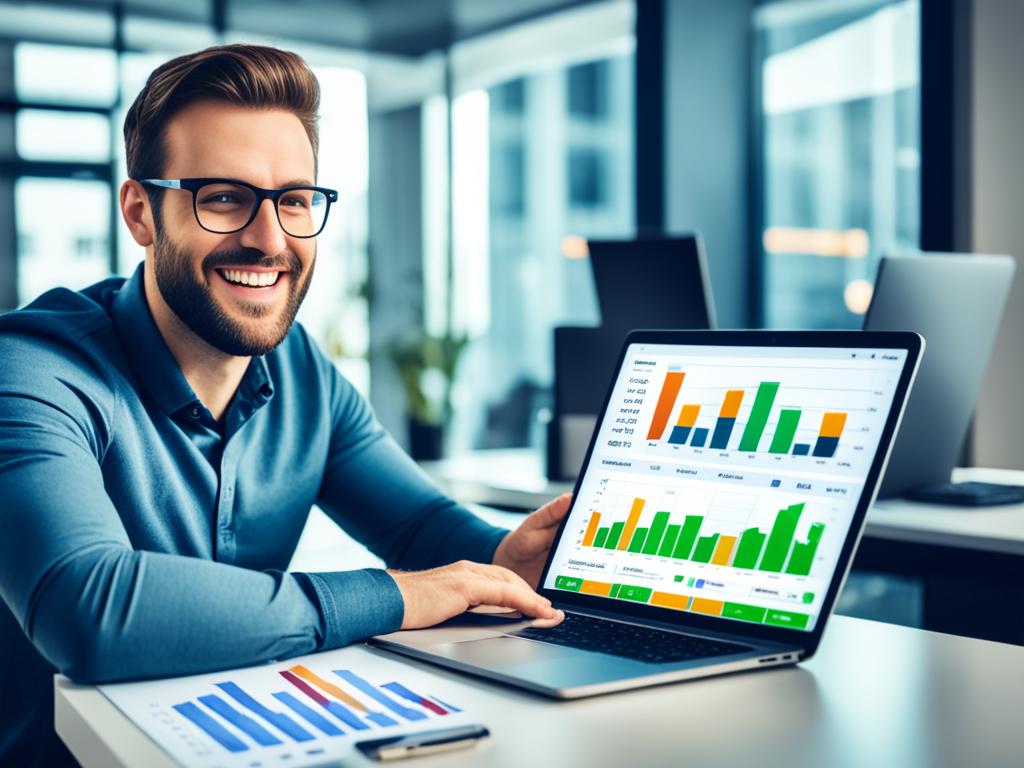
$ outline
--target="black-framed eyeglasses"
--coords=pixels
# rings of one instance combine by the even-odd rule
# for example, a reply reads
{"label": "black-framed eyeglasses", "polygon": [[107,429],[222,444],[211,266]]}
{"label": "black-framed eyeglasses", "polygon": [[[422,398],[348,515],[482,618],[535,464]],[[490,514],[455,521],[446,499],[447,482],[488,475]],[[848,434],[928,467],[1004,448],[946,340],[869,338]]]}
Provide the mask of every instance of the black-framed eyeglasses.
{"label": "black-framed eyeglasses", "polygon": [[314,186],[291,186],[275,189],[264,189],[240,180],[219,178],[185,178],[181,179],[140,179],[139,183],[159,188],[188,190],[192,193],[193,209],[198,224],[207,231],[218,234],[231,234],[245,229],[256,217],[263,200],[270,199],[274,205],[279,224],[285,233],[295,238],[311,238],[319,234],[325,225],[331,204],[338,201],[338,191]]}

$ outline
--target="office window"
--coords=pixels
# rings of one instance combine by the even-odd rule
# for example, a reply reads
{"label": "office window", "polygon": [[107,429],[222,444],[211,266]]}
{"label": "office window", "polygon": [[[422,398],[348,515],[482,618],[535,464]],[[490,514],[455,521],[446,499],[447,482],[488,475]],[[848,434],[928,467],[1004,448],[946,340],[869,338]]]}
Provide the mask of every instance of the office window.
{"label": "office window", "polygon": [[919,246],[920,119],[919,4],[914,0],[850,3],[828,0],[763,3],[756,14],[761,88],[762,181],[764,321],[768,327],[825,328],[861,327],[880,255]]}
{"label": "office window", "polygon": [[[631,50],[594,61],[552,66],[457,97],[454,107],[454,234],[453,315],[457,332],[467,331],[471,339],[459,366],[454,394],[456,417],[447,447],[451,453],[480,448],[543,447],[544,426],[540,418],[550,405],[552,329],[560,325],[596,325],[599,321],[590,267],[577,243],[584,237],[631,237],[634,231],[633,130],[633,55]],[[444,314],[430,285],[444,248],[427,245],[427,329],[439,327]],[[444,192],[440,187],[425,193],[431,199]],[[426,128],[425,134],[443,137],[443,131]],[[443,110],[433,113],[443,121]]]}
{"label": "office window", "polygon": [[55,287],[67,287],[77,291],[109,275],[109,227],[111,199],[108,182],[98,181],[20,177],[15,184],[15,225],[19,250],[18,277],[19,304],[27,303],[45,291]]}
{"label": "office window", "polygon": [[16,114],[15,124],[16,134],[16,153],[24,160],[71,161],[106,163],[110,161],[111,139],[109,118],[103,114],[66,112],[57,110],[21,109]]}

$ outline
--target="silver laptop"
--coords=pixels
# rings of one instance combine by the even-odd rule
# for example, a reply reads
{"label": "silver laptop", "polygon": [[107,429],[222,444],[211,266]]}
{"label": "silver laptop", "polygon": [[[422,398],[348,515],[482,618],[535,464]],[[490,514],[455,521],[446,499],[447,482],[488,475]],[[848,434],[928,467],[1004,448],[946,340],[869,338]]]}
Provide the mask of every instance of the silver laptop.
{"label": "silver laptop", "polygon": [[923,486],[947,484],[963,450],[966,435],[1013,280],[1015,261],[1009,256],[930,253],[926,255],[885,257],[880,263],[872,301],[864,322],[865,331],[914,330],[929,339],[929,353],[923,361],[879,493],[881,498],[904,495]]}
{"label": "silver laptop", "polygon": [[724,673],[793,664],[814,654],[851,562],[882,474],[924,344],[914,333],[826,332],[636,331],[626,340],[575,490],[573,504],[554,541],[538,590],[567,614],[561,625],[543,630],[523,621],[469,614],[432,629],[395,633],[374,639],[374,644],[397,652],[557,698],[573,698]]}

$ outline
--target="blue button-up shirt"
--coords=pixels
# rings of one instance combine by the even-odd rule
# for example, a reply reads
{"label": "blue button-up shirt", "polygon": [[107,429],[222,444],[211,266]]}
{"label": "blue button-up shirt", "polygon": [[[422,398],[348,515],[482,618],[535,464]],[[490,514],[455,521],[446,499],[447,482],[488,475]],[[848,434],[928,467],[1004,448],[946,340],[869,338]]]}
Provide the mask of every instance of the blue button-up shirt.
{"label": "blue button-up shirt", "polygon": [[52,733],[52,672],[56,669],[83,683],[186,674],[256,663],[335,647],[401,626],[403,597],[389,574],[377,569],[315,573],[285,573],[312,505],[319,504],[335,521],[393,567],[416,569],[464,559],[488,562],[505,531],[491,527],[443,495],[381,428],[367,403],[340,374],[298,323],[276,349],[252,360],[222,420],[217,422],[192,390],[159,333],[145,301],[142,264],[131,279],[112,278],[77,293],[58,288],[24,309],[0,316],[0,597],[0,762],[42,763],[61,752]]}

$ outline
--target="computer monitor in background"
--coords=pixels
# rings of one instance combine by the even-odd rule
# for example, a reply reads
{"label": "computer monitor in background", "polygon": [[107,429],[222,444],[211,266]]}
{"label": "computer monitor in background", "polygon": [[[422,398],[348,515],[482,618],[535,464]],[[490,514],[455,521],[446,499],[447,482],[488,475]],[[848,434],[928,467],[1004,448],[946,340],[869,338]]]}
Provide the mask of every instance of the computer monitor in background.
{"label": "computer monitor in background", "polygon": [[1009,256],[931,253],[924,255],[886,257],[881,260],[872,301],[864,322],[864,330],[910,330],[924,335],[927,345],[914,388],[911,393],[880,491],[880,497],[906,496],[921,500],[966,504],[1004,503],[1021,495],[1016,488],[977,483],[951,484],[951,472],[958,462],[1012,281],[1016,263]]}
{"label": "computer monitor in background", "polygon": [[716,327],[716,316],[702,240],[698,233],[674,237],[613,241],[589,240],[589,258],[594,277],[601,320],[599,327],[559,327],[554,330],[554,391],[552,420],[548,426],[547,475],[552,480],[574,479],[580,467],[594,428],[623,340],[632,329],[704,330]]}

